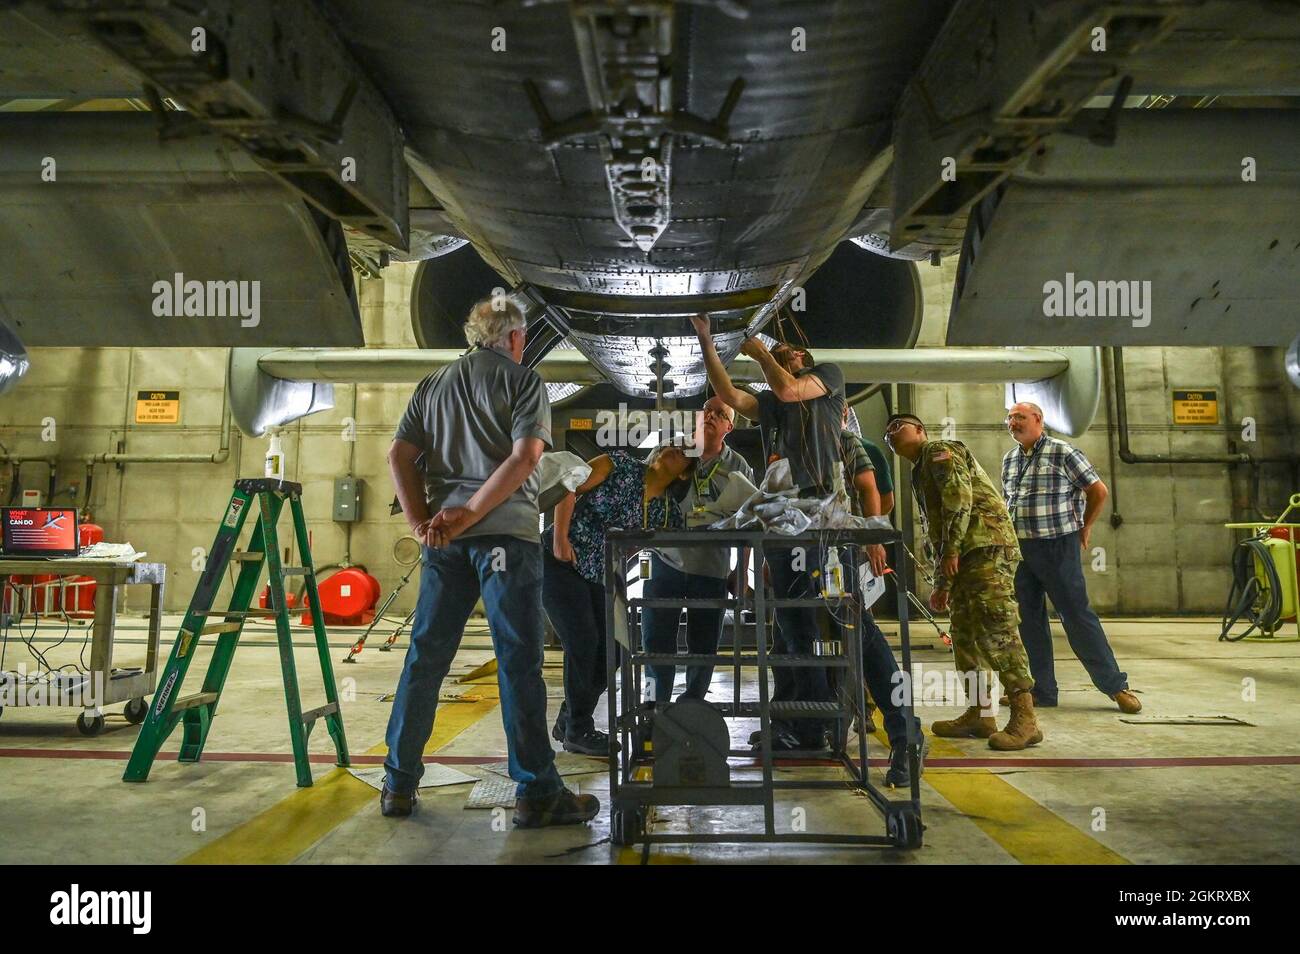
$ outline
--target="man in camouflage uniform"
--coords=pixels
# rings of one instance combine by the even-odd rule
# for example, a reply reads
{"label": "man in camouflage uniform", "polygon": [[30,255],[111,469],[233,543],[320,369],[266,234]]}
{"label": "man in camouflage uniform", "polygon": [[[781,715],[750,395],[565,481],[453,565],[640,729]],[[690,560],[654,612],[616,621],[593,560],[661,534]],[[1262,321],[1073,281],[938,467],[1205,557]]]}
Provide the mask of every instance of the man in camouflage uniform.
{"label": "man in camouflage uniform", "polygon": [[[955,661],[973,703],[959,719],[935,722],[930,729],[935,736],[989,738],[989,747],[1010,752],[1042,741],[1032,701],[1033,680],[1018,632],[1019,617],[1014,585],[1016,568],[1021,558],[1017,537],[1001,494],[963,442],[928,440],[924,423],[914,415],[896,414],[886,424],[885,443],[912,463],[912,484],[922,517],[927,547],[935,566],[935,589],[930,602],[936,612],[950,608]],[[999,732],[992,717],[983,716],[980,703],[988,704],[978,679],[985,668],[997,672],[1009,697],[1011,716],[1006,728]]]}

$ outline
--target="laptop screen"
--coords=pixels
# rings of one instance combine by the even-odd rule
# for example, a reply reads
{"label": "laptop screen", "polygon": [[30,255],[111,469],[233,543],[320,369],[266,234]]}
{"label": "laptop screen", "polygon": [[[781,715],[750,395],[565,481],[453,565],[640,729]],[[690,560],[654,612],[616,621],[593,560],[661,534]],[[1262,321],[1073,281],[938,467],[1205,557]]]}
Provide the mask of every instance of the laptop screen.
{"label": "laptop screen", "polygon": [[78,552],[78,534],[77,511],[72,508],[0,508],[0,525],[3,531],[3,552],[8,557],[47,557],[76,556]]}

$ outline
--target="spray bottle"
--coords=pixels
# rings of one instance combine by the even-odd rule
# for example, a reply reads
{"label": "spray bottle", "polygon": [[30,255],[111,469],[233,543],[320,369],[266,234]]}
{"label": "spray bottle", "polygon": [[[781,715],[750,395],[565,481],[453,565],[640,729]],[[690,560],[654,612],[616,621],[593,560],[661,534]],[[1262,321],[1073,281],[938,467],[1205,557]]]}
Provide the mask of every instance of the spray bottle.
{"label": "spray bottle", "polygon": [[830,599],[840,598],[843,594],[843,570],[838,553],[838,547],[830,547],[823,577],[824,588],[823,597]]}
{"label": "spray bottle", "polygon": [[265,477],[283,481],[285,477],[285,460],[278,429],[271,429],[270,440],[265,460]]}

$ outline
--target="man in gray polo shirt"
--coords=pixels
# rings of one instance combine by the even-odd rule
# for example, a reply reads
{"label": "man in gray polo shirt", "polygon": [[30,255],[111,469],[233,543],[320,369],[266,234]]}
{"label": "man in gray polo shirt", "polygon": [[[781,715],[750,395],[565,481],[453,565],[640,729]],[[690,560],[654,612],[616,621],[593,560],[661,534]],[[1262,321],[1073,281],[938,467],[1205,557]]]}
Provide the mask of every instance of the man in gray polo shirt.
{"label": "man in gray polo shirt", "polygon": [[551,445],[550,405],[540,376],[521,365],[526,323],[519,309],[505,298],[491,298],[475,304],[464,327],[471,351],[422,380],[397,428],[388,457],[398,497],[413,534],[425,544],[419,595],[408,650],[387,731],[386,783],[381,794],[381,811],[385,816],[404,817],[415,808],[425,746],[432,733],[440,687],[450,668],[469,616],[481,594],[495,649],[510,776],[518,783],[514,823],[522,827],[585,822],[598,814],[599,802],[591,795],[575,796],[564,787],[555,767],[546,724],[546,690],[542,676],[543,642],[537,465],[543,450]]}
{"label": "man in gray polo shirt", "polygon": [[[685,476],[686,490],[680,502],[688,526],[705,525],[719,518],[704,513],[709,504],[720,497],[734,472],[753,482],[753,471],[738,453],[723,442],[734,426],[734,411],[717,395],[706,402],[696,424],[695,445],[701,450],[692,470]],[[709,547],[684,547],[676,549],[662,548],[651,552],[651,578],[645,583],[644,594],[647,598],[720,599],[727,597],[727,581],[731,571],[731,548]],[[648,653],[676,654],[681,608],[645,608],[642,612],[643,640]],[[721,637],[724,613],[721,608],[692,608],[687,610],[687,643],[690,654],[715,654]],[[655,703],[671,701],[676,669],[673,665],[648,667],[647,690]],[[687,682],[683,698],[705,699],[714,669],[713,665],[687,666]],[[743,552],[736,573],[737,586],[743,588],[746,572]]]}

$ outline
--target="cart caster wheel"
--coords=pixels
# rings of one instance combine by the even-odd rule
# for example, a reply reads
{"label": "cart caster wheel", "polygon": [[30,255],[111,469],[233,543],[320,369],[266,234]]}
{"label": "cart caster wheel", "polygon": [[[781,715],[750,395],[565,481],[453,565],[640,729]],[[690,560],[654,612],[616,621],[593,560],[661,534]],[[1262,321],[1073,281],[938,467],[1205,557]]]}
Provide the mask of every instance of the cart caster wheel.
{"label": "cart caster wheel", "polygon": [[125,706],[123,712],[126,719],[130,724],[137,725],[143,722],[148,712],[148,706],[145,698],[137,698],[128,701]]}
{"label": "cart caster wheel", "polygon": [[886,818],[887,835],[890,839],[894,847],[902,849],[916,849],[922,846],[922,827],[918,813],[911,806],[890,811]]}
{"label": "cart caster wheel", "polygon": [[611,843],[620,846],[631,846],[644,834],[644,814],[638,810],[612,810],[611,815]]}
{"label": "cart caster wheel", "polygon": [[88,720],[84,712],[77,717],[77,728],[82,735],[89,736],[93,736],[98,735],[103,728],[105,723],[103,715],[96,715]]}

